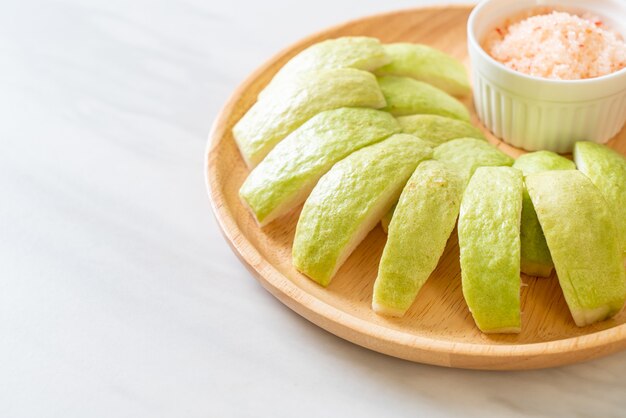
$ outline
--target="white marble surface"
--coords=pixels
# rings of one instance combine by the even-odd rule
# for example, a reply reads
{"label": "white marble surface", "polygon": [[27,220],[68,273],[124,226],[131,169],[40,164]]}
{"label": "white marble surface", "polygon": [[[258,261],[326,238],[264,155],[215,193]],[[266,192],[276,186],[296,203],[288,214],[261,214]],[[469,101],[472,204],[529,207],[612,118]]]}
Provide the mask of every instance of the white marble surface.
{"label": "white marble surface", "polygon": [[420,1],[388,0],[247,1],[181,0],[3,0],[0,4],[0,178],[0,417],[278,417],[357,416],[363,417],[428,416],[514,417],[519,416],[626,417],[626,353],[579,365],[550,370],[515,373],[472,372],[412,364],[362,349],[324,332],[284,307],[260,287],[235,258],[219,233],[209,207],[203,180],[203,152],[210,123],[238,81],[273,53],[310,32],[341,21],[378,11],[414,6]]}

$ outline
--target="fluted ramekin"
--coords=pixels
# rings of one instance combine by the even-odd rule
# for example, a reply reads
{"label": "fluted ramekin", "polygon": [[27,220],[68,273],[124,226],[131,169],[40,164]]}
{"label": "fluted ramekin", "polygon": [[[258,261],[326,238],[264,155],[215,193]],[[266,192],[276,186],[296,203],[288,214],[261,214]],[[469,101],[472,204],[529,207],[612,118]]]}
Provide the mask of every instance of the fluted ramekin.
{"label": "fluted ramekin", "polygon": [[554,80],[530,76],[510,69],[498,62],[482,49],[481,44],[488,32],[507,18],[536,7],[552,7],[587,11],[602,18],[606,23],[626,37],[626,0],[484,0],[475,7],[468,20],[468,47],[473,73],[474,101],[477,113],[484,125],[495,135],[511,145],[531,151],[545,149],[561,153],[570,152],[576,141],[587,140],[604,143],[621,131],[626,121],[626,68],[601,77],[581,80]]}

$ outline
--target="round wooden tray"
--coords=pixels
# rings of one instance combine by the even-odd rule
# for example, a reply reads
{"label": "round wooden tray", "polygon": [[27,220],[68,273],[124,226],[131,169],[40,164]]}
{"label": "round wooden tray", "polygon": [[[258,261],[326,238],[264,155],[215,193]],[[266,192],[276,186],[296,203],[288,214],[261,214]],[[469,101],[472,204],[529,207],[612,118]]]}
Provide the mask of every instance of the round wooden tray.
{"label": "round wooden tray", "polygon": [[[238,191],[248,172],[239,154],[231,134],[232,126],[254,102],[258,93],[288,59],[304,48],[323,39],[349,35],[375,36],[385,42],[409,41],[428,44],[452,54],[469,65],[466,47],[466,23],[471,7],[456,7],[415,9],[367,17],[325,30],[298,42],[281,52],[252,74],[233,94],[215,121],[209,139],[206,174],[212,206],[223,233],[233,250],[265,288],[286,305],[312,322],[338,336],[373,350],[412,361],[452,367],[487,369],[525,369],[555,366],[587,360],[626,348],[626,313],[592,326],[581,328],[575,326],[564,300],[556,277],[541,279],[522,276],[524,285],[521,292],[522,332],[518,335],[484,335],[476,328],[462,295],[456,231],[452,236],[438,267],[419,294],[415,303],[403,319],[390,319],[378,316],[370,309],[372,288],[386,236],[378,225],[350,257],[326,290],[296,271],[291,264],[291,248],[299,210],[261,230],[239,200]],[[611,145],[626,154],[626,129],[611,141]],[[491,135],[490,140],[511,155],[519,155],[521,151],[502,143]],[[470,98],[465,103],[473,109]]]}

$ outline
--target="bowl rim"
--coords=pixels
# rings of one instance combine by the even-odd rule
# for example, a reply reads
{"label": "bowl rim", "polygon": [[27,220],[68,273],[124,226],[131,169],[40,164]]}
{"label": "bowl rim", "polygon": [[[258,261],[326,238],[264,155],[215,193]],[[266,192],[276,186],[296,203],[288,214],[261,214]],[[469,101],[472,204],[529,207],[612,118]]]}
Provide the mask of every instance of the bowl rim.
{"label": "bowl rim", "polygon": [[[587,85],[595,83],[610,82],[617,78],[626,77],[626,67],[614,72],[597,77],[582,79],[569,80],[553,79],[535,76],[516,71],[511,69],[495,59],[487,53],[478,41],[475,34],[475,28],[479,13],[486,5],[499,1],[497,0],[481,0],[472,10],[468,18],[467,25],[467,38],[470,47],[475,50],[484,61],[513,77],[518,77],[533,82],[539,82],[565,86]],[[557,5],[545,5],[548,7]],[[529,5],[529,10],[533,7]]]}

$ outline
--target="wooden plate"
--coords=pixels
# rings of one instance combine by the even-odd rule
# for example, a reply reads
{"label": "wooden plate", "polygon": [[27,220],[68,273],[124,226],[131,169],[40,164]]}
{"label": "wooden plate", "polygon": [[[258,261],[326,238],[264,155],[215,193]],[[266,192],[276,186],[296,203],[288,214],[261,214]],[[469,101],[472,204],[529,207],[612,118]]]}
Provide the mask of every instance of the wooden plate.
{"label": "wooden plate", "polygon": [[[376,315],[370,308],[372,288],[386,236],[378,225],[343,266],[328,288],[324,289],[297,272],[291,265],[291,247],[299,209],[290,216],[261,230],[238,199],[238,190],[248,172],[239,154],[231,134],[232,126],[254,102],[258,93],[280,67],[292,56],[309,45],[324,39],[347,35],[366,35],[380,38],[384,42],[409,41],[429,44],[452,54],[469,64],[466,48],[466,23],[471,7],[448,7],[409,10],[367,17],[323,31],[298,42],[280,53],[256,71],[236,90],[215,121],[210,136],[207,163],[207,182],[213,209],[223,233],[235,252],[264,287],[282,302],[307,319],[338,336],[370,349],[412,361],[452,367],[488,369],[525,369],[547,367],[577,362],[604,355],[626,348],[626,313],[622,313],[613,319],[585,328],[576,327],[567,308],[556,278],[538,279],[522,276],[522,332],[518,335],[484,335],[476,328],[462,296],[457,241],[454,233],[438,266],[406,316],[401,319],[387,319]],[[610,143],[615,148],[626,154],[626,130]],[[520,155],[519,151],[490,136],[490,140],[512,155]],[[472,108],[469,98],[466,105]]]}

